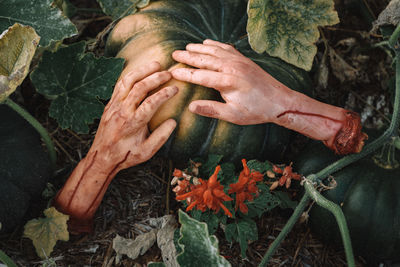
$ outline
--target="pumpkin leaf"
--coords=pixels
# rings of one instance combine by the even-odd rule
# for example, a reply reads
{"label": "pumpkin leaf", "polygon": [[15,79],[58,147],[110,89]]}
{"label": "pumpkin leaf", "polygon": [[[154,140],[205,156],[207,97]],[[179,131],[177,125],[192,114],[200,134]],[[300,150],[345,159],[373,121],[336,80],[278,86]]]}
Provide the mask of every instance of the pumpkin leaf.
{"label": "pumpkin leaf", "polygon": [[252,220],[248,218],[238,219],[236,223],[228,224],[225,229],[225,235],[228,242],[232,242],[235,241],[239,242],[241,250],[241,254],[242,258],[246,258],[246,251],[248,247],[248,241],[254,241],[258,240],[258,234],[257,227],[256,223]]}
{"label": "pumpkin leaf", "polygon": [[34,29],[29,26],[23,26],[19,24],[15,24],[0,35],[0,103],[4,101],[10,94],[12,94],[25,78],[28,73],[31,61],[35,53],[40,38],[36,33]]}
{"label": "pumpkin leaf", "polygon": [[124,238],[118,235],[113,239],[113,248],[117,254],[116,261],[117,265],[120,261],[122,255],[126,255],[133,260],[137,258],[139,255],[143,255],[149,249],[153,246],[157,239],[157,229],[153,229],[149,232],[145,233],[138,236],[134,239],[130,239]]}
{"label": "pumpkin leaf", "polygon": [[400,0],[391,0],[387,6],[379,15],[377,20],[373,23],[373,27],[372,31],[376,31],[376,29],[385,25],[392,25],[397,26],[400,22]]}
{"label": "pumpkin leaf", "polygon": [[179,220],[181,224],[180,235],[178,242],[179,246],[184,250],[177,256],[178,263],[182,266],[230,266],[229,262],[223,257],[219,255],[218,242],[216,237],[208,234],[207,224],[198,221],[192,218],[183,211],[179,210]]}
{"label": "pumpkin leaf", "polygon": [[77,8],[68,0],[54,0],[53,2],[63,13],[63,14],[69,18],[70,18],[76,14],[77,12]]}
{"label": "pumpkin leaf", "polygon": [[120,1],[110,0],[97,0],[102,9],[105,14],[111,16],[113,20],[123,17],[127,15],[133,14],[139,9],[137,8],[142,8],[148,5],[150,1],[151,0],[124,0]]}
{"label": "pumpkin leaf", "polygon": [[37,69],[31,74],[31,79],[38,92],[53,100],[50,106],[49,115],[55,118],[62,128],[70,128],[77,132],[84,133],[88,132],[88,128],[87,124],[92,122],[94,118],[99,118],[102,114],[104,106],[100,99],[109,99],[112,93],[112,87],[120,74],[123,66],[123,59],[98,57],[97,59],[92,53],[84,53],[85,47],[85,42],[80,42],[60,49],[55,52],[45,51]]}
{"label": "pumpkin leaf", "polygon": [[34,219],[27,222],[24,228],[24,236],[30,238],[33,242],[33,244],[39,257],[43,259],[49,257],[55,245],[58,240],[67,241],[69,240],[69,234],[67,228],[67,223],[69,216],[61,213],[57,211],[54,207],[50,207],[44,211],[45,218]]}
{"label": "pumpkin leaf", "polygon": [[15,23],[19,23],[33,27],[41,38],[40,43],[41,46],[48,46],[52,40],[60,40],[75,35],[78,31],[68,18],[66,18],[58,8],[52,6],[52,0],[4,0],[0,2],[0,31],[3,31]]}
{"label": "pumpkin leaf", "polygon": [[253,50],[259,53],[266,51],[269,55],[281,58],[285,61],[298,67],[310,71],[313,60],[318,48],[314,44],[319,38],[318,26],[332,25],[338,23],[339,19],[337,14],[334,10],[334,1],[330,0],[315,0],[301,1],[289,0],[285,1],[265,0],[249,0],[248,7],[248,17],[247,30],[250,44]]}

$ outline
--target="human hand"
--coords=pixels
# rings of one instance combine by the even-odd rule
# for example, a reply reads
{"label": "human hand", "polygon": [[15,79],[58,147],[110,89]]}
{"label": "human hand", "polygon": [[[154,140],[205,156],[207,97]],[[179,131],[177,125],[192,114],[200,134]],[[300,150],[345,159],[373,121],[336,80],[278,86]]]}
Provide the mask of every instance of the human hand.
{"label": "human hand", "polygon": [[166,121],[150,134],[148,129],[147,124],[160,106],[178,92],[177,87],[166,87],[154,94],[146,98],[149,92],[159,87],[171,79],[171,74],[166,71],[156,72],[160,70],[160,64],[156,62],[152,63],[133,72],[128,73],[120,78],[116,85],[112,96],[103,113],[95,139],[89,153],[93,151],[97,151],[97,157],[103,158],[107,162],[113,162],[118,163],[118,169],[124,169],[141,163],[151,158],[160,148],[166,141],[176,126],[176,122],[172,119]]}
{"label": "human hand", "polygon": [[53,204],[59,211],[70,215],[69,224],[70,233],[92,232],[93,217],[111,181],[120,170],[142,163],[152,157],[166,141],[176,126],[176,122],[172,119],[165,121],[150,135],[147,124],[160,105],[175,95],[179,90],[175,87],[166,87],[146,98],[147,94],[171,79],[171,75],[168,71],[157,72],[160,68],[160,63],[154,62],[135,71],[123,75],[117,83],[110,101],[107,105],[101,119],[100,124],[93,143],[86,157],[81,160],[55,198]]}
{"label": "human hand", "polygon": [[226,103],[207,100],[201,100],[193,101],[189,106],[190,111],[201,115],[220,119],[241,125],[257,124],[268,122],[275,122],[278,115],[288,109],[288,101],[291,97],[291,90],[276,80],[250,59],[246,57],[230,45],[211,40],[206,40],[201,44],[188,44],[185,51],[175,51],[172,55],[175,60],[182,63],[199,68],[200,69],[184,68],[175,69],[171,71],[173,77],[176,79],[201,85],[218,90]]}
{"label": "human hand", "polygon": [[242,125],[256,124],[271,122],[296,131],[314,139],[323,141],[327,146],[339,154],[346,154],[360,152],[368,135],[361,132],[361,121],[359,115],[347,110],[320,102],[305,95],[290,89],[275,79],[255,63],[231,46],[226,44],[211,40],[206,40],[201,44],[188,44],[185,51],[176,51],[171,55],[177,61],[200,69],[184,68],[175,69],[171,71],[173,78],[179,80],[197,84],[218,90],[226,103],[207,100],[201,100],[193,101],[189,106],[189,110],[200,115],[219,119]]}

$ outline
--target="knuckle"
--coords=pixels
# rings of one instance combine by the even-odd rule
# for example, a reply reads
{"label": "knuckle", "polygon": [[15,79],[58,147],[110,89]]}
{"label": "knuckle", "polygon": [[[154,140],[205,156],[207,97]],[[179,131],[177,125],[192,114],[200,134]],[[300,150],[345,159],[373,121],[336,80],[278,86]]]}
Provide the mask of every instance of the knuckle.
{"label": "knuckle", "polygon": [[220,83],[222,87],[227,88],[233,87],[235,83],[235,79],[233,77],[229,76],[222,78]]}
{"label": "knuckle", "polygon": [[147,84],[145,81],[140,81],[138,82],[134,85],[134,88],[137,90],[142,90],[146,88]]}

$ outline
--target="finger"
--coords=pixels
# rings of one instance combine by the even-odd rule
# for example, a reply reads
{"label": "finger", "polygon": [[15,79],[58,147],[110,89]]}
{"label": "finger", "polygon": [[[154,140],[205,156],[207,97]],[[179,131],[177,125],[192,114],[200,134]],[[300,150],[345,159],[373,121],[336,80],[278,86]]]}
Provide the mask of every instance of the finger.
{"label": "finger", "polygon": [[215,101],[205,100],[197,100],[190,103],[189,108],[190,111],[199,115],[219,119],[234,123],[239,124],[238,121],[240,121],[240,113],[232,108],[232,106],[228,104]]}
{"label": "finger", "polygon": [[222,48],[231,52],[233,52],[237,54],[242,54],[237,50],[233,47],[234,46],[228,44],[222,43],[221,42],[209,39],[207,39],[203,41],[203,44],[208,45],[218,46]]}
{"label": "finger", "polygon": [[177,124],[175,120],[171,119],[168,119],[168,120],[162,123],[159,127],[155,129],[151,135],[144,141],[143,146],[143,150],[146,155],[147,159],[146,160],[152,157],[161,147],[168,139],[171,134],[175,128]]}
{"label": "finger", "polygon": [[212,45],[208,45],[191,43],[187,45],[186,48],[187,51],[199,53],[213,56],[218,57],[227,57],[232,56],[232,52],[229,51],[218,46]]}
{"label": "finger", "polygon": [[124,76],[119,78],[121,79],[120,80],[115,87],[114,93],[118,96],[119,99],[125,99],[131,90],[133,86],[136,82],[141,80],[150,75],[158,71],[161,67],[159,63],[154,61],[147,65],[130,72]]}
{"label": "finger", "polygon": [[199,53],[187,51],[183,51],[177,50],[178,51],[174,51],[172,55],[173,59],[179,62],[183,63],[199,68],[212,70],[219,71],[221,70],[224,63],[221,59],[213,56],[201,54]]}
{"label": "finger", "polygon": [[126,105],[133,106],[131,107],[136,108],[149,92],[159,87],[163,84],[170,80],[172,77],[171,73],[167,71],[161,71],[163,72],[158,72],[154,73],[140,81],[136,83],[135,84],[132,89],[129,93],[126,99]]}
{"label": "finger", "polygon": [[162,89],[156,93],[146,98],[143,102],[138,108],[135,114],[136,119],[146,123],[150,121],[154,114],[161,105],[165,102],[172,97],[177,94],[178,90],[178,88],[174,86],[170,86],[172,87],[166,87]]}
{"label": "finger", "polygon": [[207,87],[214,88],[218,90],[224,90],[236,88],[240,88],[240,80],[235,76],[230,74],[222,73],[210,70],[195,69],[187,68],[179,68],[171,71],[171,73],[175,79],[200,85]]}

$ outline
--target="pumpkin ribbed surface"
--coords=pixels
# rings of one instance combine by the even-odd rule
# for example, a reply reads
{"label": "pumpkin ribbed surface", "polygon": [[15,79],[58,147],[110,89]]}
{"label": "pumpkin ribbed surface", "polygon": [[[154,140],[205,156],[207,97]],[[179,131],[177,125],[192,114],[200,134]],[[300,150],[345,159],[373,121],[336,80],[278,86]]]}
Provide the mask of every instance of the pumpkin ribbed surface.
{"label": "pumpkin ribbed surface", "polygon": [[[400,195],[397,190],[400,186],[400,168],[392,169],[384,169],[377,165],[371,157],[367,157],[333,174],[337,187],[331,190],[326,191],[322,194],[332,201],[341,206],[347,221],[352,242],[355,252],[371,261],[390,260],[400,260]],[[295,163],[296,171],[305,175],[317,172],[338,158],[332,152],[321,145],[313,143],[305,149],[305,153],[301,155]],[[310,213],[310,223],[313,230],[326,241],[341,244],[341,238],[335,218],[327,210],[315,205]],[[396,153],[399,159],[400,153]]]}
{"label": "pumpkin ribbed surface", "polygon": [[[162,0],[153,2],[136,14],[125,17],[115,26],[108,39],[106,50],[106,55],[126,58],[126,66],[122,75],[153,61],[159,61],[163,69],[173,69],[183,66],[174,61],[171,56],[173,51],[185,49],[186,44],[193,42],[200,43],[206,38],[232,44],[245,55],[250,58],[278,80],[293,89],[304,92],[311,87],[308,77],[306,73],[276,58],[270,57],[265,54],[260,55],[252,51],[248,44],[246,36],[246,2],[242,0]],[[173,84],[180,89],[179,93],[160,108],[148,126],[153,130],[169,117],[177,120],[178,127],[165,146],[165,150],[171,158],[180,161],[185,161],[189,158],[209,154],[221,154],[225,156],[224,160],[237,161],[242,158],[254,158],[276,160],[281,157],[290,140],[290,131],[276,125],[270,124],[239,126],[226,122],[199,116],[192,113],[187,108],[191,101],[199,99],[221,100],[219,93],[212,89],[173,80],[168,83]]]}

